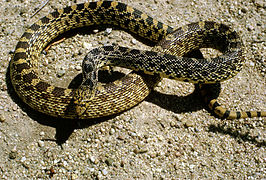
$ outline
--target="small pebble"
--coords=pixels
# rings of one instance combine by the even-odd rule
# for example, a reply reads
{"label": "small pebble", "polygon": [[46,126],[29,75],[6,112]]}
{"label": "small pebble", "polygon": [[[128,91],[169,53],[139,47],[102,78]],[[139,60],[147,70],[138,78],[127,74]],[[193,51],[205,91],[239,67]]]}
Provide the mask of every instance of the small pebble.
{"label": "small pebble", "polygon": [[87,49],[88,50],[92,49],[92,44],[91,43],[83,42],[83,47]]}
{"label": "small pebble", "polygon": [[30,167],[28,163],[22,163],[22,166],[27,169],[29,169],[29,167]]}
{"label": "small pebble", "polygon": [[250,62],[250,64],[249,62],[250,66],[254,67],[255,66],[254,62]]}
{"label": "small pebble", "polygon": [[17,105],[16,104],[12,106],[12,110],[15,111],[18,109]]}
{"label": "small pebble", "polygon": [[94,156],[91,156],[90,159],[91,162],[94,163],[95,163],[95,159],[96,160]]}
{"label": "small pebble", "polygon": [[88,169],[90,172],[94,172],[96,170],[93,168],[88,168]]}
{"label": "small pebble", "polygon": [[4,122],[6,120],[4,116],[1,114],[0,115],[0,122]]}
{"label": "small pebble", "polygon": [[104,35],[108,35],[112,32],[112,28],[106,28]]}
{"label": "small pebble", "polygon": [[110,158],[107,158],[105,161],[105,163],[109,166],[111,166],[113,164],[114,160]]}
{"label": "small pebble", "polygon": [[164,139],[165,138],[161,135],[159,135],[158,138],[158,140],[163,141]]}
{"label": "small pebble", "polygon": [[102,128],[99,130],[103,133],[105,133],[106,130],[103,128]]}
{"label": "small pebble", "polygon": [[185,119],[183,119],[182,122],[184,126],[188,128],[189,127],[195,126],[194,125],[193,121]]}
{"label": "small pebble", "polygon": [[131,41],[133,45],[134,43],[134,46],[137,42],[137,40],[136,39],[132,39]]}
{"label": "small pebble", "polygon": [[26,157],[22,157],[21,160],[21,162],[24,162],[26,159]]}
{"label": "small pebble", "polygon": [[157,6],[156,5],[152,5],[151,8],[152,10],[156,10],[157,8]]}
{"label": "small pebble", "polygon": [[255,4],[258,8],[265,7],[265,1],[263,0],[256,0],[255,3]]}
{"label": "small pebble", "polygon": [[61,70],[57,71],[57,77],[61,77],[64,76],[66,71],[63,69],[59,69]]}
{"label": "small pebble", "polygon": [[148,152],[148,149],[146,148],[142,148],[138,149],[134,149],[133,152],[136,154],[140,154]]}
{"label": "small pebble", "polygon": [[40,134],[40,136],[44,136],[45,134],[45,132],[41,131]]}
{"label": "small pebble", "polygon": [[255,29],[254,26],[250,25],[252,24],[247,24],[247,26],[246,26],[248,31],[253,31]]}
{"label": "small pebble", "polygon": [[82,70],[82,67],[80,65],[76,65],[78,66],[75,66],[75,69],[78,71]]}
{"label": "small pebble", "polygon": [[244,13],[248,12],[248,11],[247,7],[244,7],[240,10]]}
{"label": "small pebble", "polygon": [[9,158],[11,159],[15,159],[17,156],[17,152],[13,152],[13,151],[9,153]]}
{"label": "small pebble", "polygon": [[78,179],[78,175],[76,174],[72,174],[71,176],[72,178],[70,179]]}
{"label": "small pebble", "polygon": [[44,142],[40,140],[38,142],[39,147],[43,147],[44,146]]}
{"label": "small pebble", "polygon": [[124,140],[126,138],[124,136],[120,135],[116,138],[119,140]]}
{"label": "small pebble", "polygon": [[65,167],[69,166],[68,165],[67,161],[63,161],[63,166]]}
{"label": "small pebble", "polygon": [[125,160],[123,160],[120,162],[120,166],[123,167],[124,167],[126,163]]}
{"label": "small pebble", "polygon": [[109,172],[105,169],[103,169],[102,172],[103,175],[107,175],[108,173]]}
{"label": "small pebble", "polygon": [[111,134],[109,135],[113,135],[115,133],[115,129],[111,128],[109,133]]}
{"label": "small pebble", "polygon": [[2,91],[6,91],[7,90],[7,86],[4,84],[1,88]]}
{"label": "small pebble", "polygon": [[133,137],[136,137],[138,135],[136,133],[132,132],[130,132],[129,135]]}

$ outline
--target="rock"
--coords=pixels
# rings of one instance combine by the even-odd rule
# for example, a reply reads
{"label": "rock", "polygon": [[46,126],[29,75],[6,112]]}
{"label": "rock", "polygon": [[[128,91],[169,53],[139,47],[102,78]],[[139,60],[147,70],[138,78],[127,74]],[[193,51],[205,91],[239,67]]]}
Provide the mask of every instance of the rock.
{"label": "rock", "polygon": [[105,161],[105,163],[109,166],[111,166],[113,164],[114,160],[110,158],[107,158]]}
{"label": "rock", "polygon": [[17,156],[17,152],[11,151],[9,154],[9,158],[11,159],[15,159]]}
{"label": "rock", "polygon": [[64,69],[60,69],[57,73],[57,77],[61,77],[64,76],[66,71]]}

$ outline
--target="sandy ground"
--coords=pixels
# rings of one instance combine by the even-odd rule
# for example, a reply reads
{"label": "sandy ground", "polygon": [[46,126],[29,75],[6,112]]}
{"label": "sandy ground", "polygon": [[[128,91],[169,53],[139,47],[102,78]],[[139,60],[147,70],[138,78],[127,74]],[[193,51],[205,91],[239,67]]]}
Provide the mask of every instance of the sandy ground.
{"label": "sandy ground", "polygon": [[[215,118],[206,110],[203,103],[191,84],[164,79],[145,101],[130,110],[111,118],[89,121],[72,121],[60,120],[38,114],[21,102],[14,94],[7,75],[8,65],[16,44],[26,28],[41,17],[56,8],[61,8],[72,3],[65,0],[50,0],[47,6],[31,19],[30,17],[41,2],[33,0],[1,0],[0,5],[0,54],[0,179],[45,179],[51,177],[55,179],[179,179],[261,179],[265,178],[265,118],[257,118],[242,120],[228,121]],[[174,27],[178,27],[193,22],[201,20],[211,20],[224,23],[233,27],[241,36],[245,45],[245,56],[246,62],[242,71],[235,77],[223,83],[219,101],[230,109],[247,110],[266,110],[265,87],[265,0],[250,0],[236,1],[224,0],[220,1],[210,0],[149,0],[145,1],[135,0],[122,1],[151,15],[155,18]],[[74,36],[51,48],[40,68],[40,74],[50,82],[65,87],[81,72],[80,65],[85,55],[84,44],[88,43],[95,47],[106,44],[114,43],[125,46],[146,49],[151,48],[135,40],[131,35],[122,31],[114,30],[107,36],[103,32]],[[77,4],[86,1],[76,0]]]}

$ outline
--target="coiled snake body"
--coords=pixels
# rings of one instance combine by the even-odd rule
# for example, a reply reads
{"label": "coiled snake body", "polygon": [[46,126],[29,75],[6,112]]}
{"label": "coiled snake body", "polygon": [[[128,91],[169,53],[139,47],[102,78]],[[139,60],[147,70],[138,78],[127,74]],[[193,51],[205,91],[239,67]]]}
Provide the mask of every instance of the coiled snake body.
{"label": "coiled snake body", "polygon": [[[96,87],[93,98],[86,99],[85,94],[91,93],[89,88],[72,89],[57,87],[49,84],[43,80],[38,75],[38,67],[39,56],[44,47],[56,37],[61,34],[72,29],[85,26],[104,25],[118,26],[155,43],[160,42],[154,51],[147,51],[131,50],[121,47],[104,47],[93,50],[88,57],[88,62],[91,56],[97,56],[98,60],[105,56],[109,57],[102,64],[111,64],[143,71],[149,74],[158,74],[162,77],[166,77],[196,83],[213,83],[222,81],[232,77],[241,70],[243,62],[241,47],[241,42],[236,32],[229,28],[228,26],[211,22],[200,22],[191,24],[175,30],[171,27],[164,24],[141,12],[125,4],[113,1],[100,1],[75,5],[58,10],[42,18],[25,31],[17,44],[15,53],[10,65],[10,75],[12,83],[16,92],[22,100],[34,109],[55,117],[87,119],[106,116],[118,113],[132,107],[144,99],[159,79],[158,76],[141,76],[135,73],[131,73],[123,78],[105,86],[100,86]],[[213,47],[223,52],[223,55],[213,59],[199,59],[180,57],[191,51],[202,47]],[[255,112],[231,112],[224,109],[214,100],[210,102],[210,107],[221,117],[238,118],[260,116],[265,116],[265,113]],[[158,50],[162,52],[154,52]]]}

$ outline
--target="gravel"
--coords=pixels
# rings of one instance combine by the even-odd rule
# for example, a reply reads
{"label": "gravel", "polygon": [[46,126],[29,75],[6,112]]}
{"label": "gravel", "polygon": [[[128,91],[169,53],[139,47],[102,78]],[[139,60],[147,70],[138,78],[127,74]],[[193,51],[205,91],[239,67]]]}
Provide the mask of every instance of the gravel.
{"label": "gravel", "polygon": [[[194,86],[188,83],[180,82],[164,79],[145,101],[135,107],[112,118],[100,120],[72,121],[52,118],[32,112],[27,106],[23,105],[10,89],[10,82],[6,75],[9,63],[19,38],[28,26],[56,8],[60,8],[74,3],[64,0],[52,1],[30,20],[40,2],[32,0],[21,0],[17,1],[3,0],[0,4],[0,44],[1,48],[0,79],[0,179],[46,179],[50,178],[57,179],[173,179],[177,178],[198,179],[265,179],[265,118],[258,118],[230,121],[217,119],[208,112],[198,95],[194,93]],[[219,100],[226,108],[242,110],[266,110],[265,85],[265,1],[261,0],[218,1],[212,0],[149,0],[145,1],[135,0],[123,0],[128,4],[151,15],[155,18],[174,27],[179,27],[188,23],[203,20],[212,20],[230,25],[241,35],[245,48],[245,56],[246,62],[242,71],[235,77],[223,83]],[[142,49],[150,49],[150,47],[141,43],[129,34],[125,32],[110,28],[103,31],[96,29],[90,34],[79,34],[51,47],[47,55],[42,55],[43,62],[40,68],[40,75],[49,82],[65,88],[81,71],[80,65],[88,49],[108,44],[115,44]],[[76,0],[78,4],[85,0]]]}

